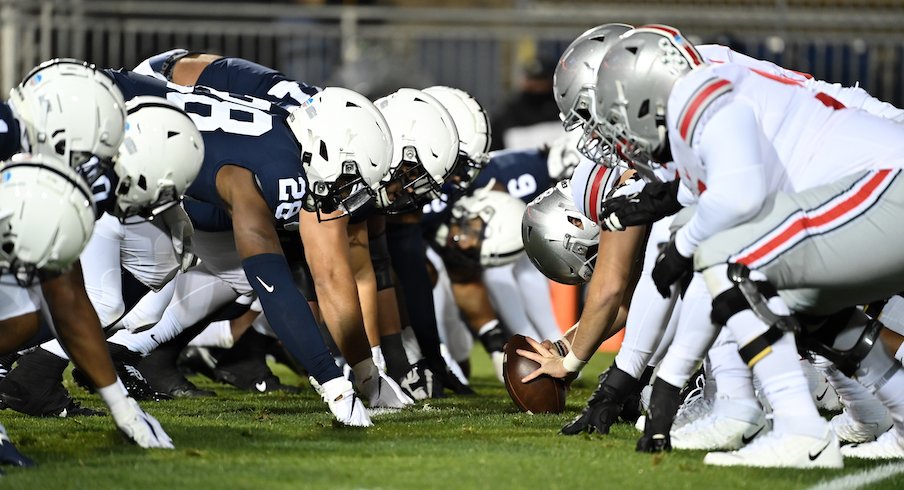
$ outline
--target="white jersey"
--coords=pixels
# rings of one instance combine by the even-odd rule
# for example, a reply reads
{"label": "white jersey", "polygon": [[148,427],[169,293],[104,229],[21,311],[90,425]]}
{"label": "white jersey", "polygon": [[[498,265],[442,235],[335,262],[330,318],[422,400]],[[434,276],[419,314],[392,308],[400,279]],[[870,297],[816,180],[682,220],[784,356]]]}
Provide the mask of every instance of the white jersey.
{"label": "white jersey", "polygon": [[904,111],[890,104],[877,99],[858,86],[846,87],[837,83],[830,83],[816,79],[810,74],[787,69],[773,63],[755,58],[736,52],[725,46],[719,45],[697,45],[697,50],[708,63],[719,64],[729,63],[744,66],[764,76],[775,78],[783,83],[800,85],[814,92],[822,92],[841,102],[846,108],[857,108],[883,118],[890,119],[896,122],[904,122]]}
{"label": "white jersey", "polygon": [[[692,71],[676,83],[669,97],[667,111],[667,126],[674,163],[668,169],[677,171],[686,187],[698,196],[697,214],[678,234],[676,244],[683,255],[690,256],[700,242],[718,232],[744,221],[757,211],[768,194],[778,191],[796,192],[833,181],[844,176],[871,169],[904,167],[904,126],[860,111],[845,108],[843,104],[826,93],[809,90],[780,76],[734,64],[711,64]],[[719,189],[706,192],[707,188]]]}

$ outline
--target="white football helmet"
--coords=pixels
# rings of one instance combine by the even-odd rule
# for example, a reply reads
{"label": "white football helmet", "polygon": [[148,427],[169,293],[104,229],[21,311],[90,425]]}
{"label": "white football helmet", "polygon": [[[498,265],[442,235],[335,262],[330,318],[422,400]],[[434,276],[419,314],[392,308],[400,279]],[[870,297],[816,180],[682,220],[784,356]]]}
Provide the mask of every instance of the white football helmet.
{"label": "white football helmet", "polygon": [[451,175],[443,187],[450,191],[460,193],[466,191],[482,169],[486,166],[489,160],[488,154],[491,143],[491,131],[488,114],[478,102],[468,93],[460,89],[444,86],[433,86],[422,90],[433,96],[448,110],[454,121],[457,129],[460,143],[458,159]]}
{"label": "white football helmet", "polygon": [[83,179],[72,169],[50,156],[21,154],[0,166],[0,268],[11,273],[22,287],[33,285],[40,275],[51,275],[65,271],[76,261],[91,236],[95,221],[95,212],[93,198]]}
{"label": "white football helmet", "polygon": [[525,250],[532,263],[548,278],[563,284],[580,284],[589,280],[593,272],[599,245],[600,229],[598,225],[579,212],[574,204],[569,182],[564,180],[540,195],[527,205],[523,217],[521,233]]}
{"label": "white football helmet", "polygon": [[106,163],[116,154],[122,141],[126,116],[125,105],[122,94],[109,77],[86,62],[70,59],[56,59],[45,62],[33,69],[10,93],[10,104],[21,125],[23,133],[23,147],[32,154],[53,155],[84,175],[90,183],[99,173],[98,163]]}
{"label": "white football helmet", "polygon": [[388,173],[393,152],[393,137],[384,115],[364,95],[341,87],[329,87],[309,98],[290,114],[288,123],[302,150],[302,167],[306,173],[310,190],[304,207],[309,211],[316,211],[319,219],[322,213],[332,213],[338,210],[344,211],[341,216],[351,213],[368,203],[380,187],[381,180]]}
{"label": "white football helmet", "polygon": [[383,113],[392,131],[394,149],[389,173],[384,177],[377,195],[376,206],[391,214],[411,211],[428,201],[441,195],[441,186],[453,172],[459,151],[459,141],[458,132],[452,117],[447,110],[436,98],[422,91],[408,88],[403,88],[377,101],[376,105]]}
{"label": "white football helmet", "polygon": [[582,156],[577,147],[578,143],[582,136],[582,132],[578,130],[573,130],[566,133],[555,140],[549,148],[547,159],[548,172],[551,179],[556,182],[570,178],[575,169],[582,160]]}
{"label": "white football helmet", "polygon": [[521,200],[513,197],[505,192],[491,190],[494,179],[491,184],[484,188],[475,190],[474,194],[460,198],[453,207],[449,226],[444,225],[437,234],[437,239],[445,241],[444,245],[450,250],[466,255],[478,260],[482,268],[506,265],[519,259],[525,250],[521,238],[521,220],[526,206]]}
{"label": "white football helmet", "polygon": [[131,99],[127,104],[127,114],[125,136],[113,167],[119,181],[114,192],[116,200],[113,214],[122,221],[127,217],[140,216],[149,219],[181,201],[182,196],[199,172],[204,158],[204,144],[201,134],[187,114],[166,99],[150,96],[142,96]]}
{"label": "white football helmet", "polygon": [[646,180],[659,180],[654,171],[667,152],[666,113],[668,98],[675,83],[687,73],[704,65],[703,59],[694,46],[687,41],[676,28],[659,25],[647,25],[629,31],[608,51],[598,71],[592,129],[615,153]]}

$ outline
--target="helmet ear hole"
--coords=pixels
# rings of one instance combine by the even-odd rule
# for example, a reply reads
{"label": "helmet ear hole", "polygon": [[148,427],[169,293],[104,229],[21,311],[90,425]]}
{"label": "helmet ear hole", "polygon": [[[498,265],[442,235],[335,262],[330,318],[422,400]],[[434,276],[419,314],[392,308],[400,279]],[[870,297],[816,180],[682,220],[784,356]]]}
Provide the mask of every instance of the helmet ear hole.
{"label": "helmet ear hole", "polygon": [[5,254],[10,255],[14,252],[15,244],[12,242],[7,241],[2,244],[2,249]]}
{"label": "helmet ear hole", "polygon": [[320,142],[320,147],[319,151],[320,157],[324,160],[329,161],[327,148],[325,143],[322,139]]}
{"label": "helmet ear hole", "polygon": [[147,182],[146,178],[142,173],[139,178],[137,183],[138,187],[142,189],[143,191],[147,191]]}
{"label": "helmet ear hole", "polygon": [[58,155],[63,156],[65,153],[66,147],[66,143],[65,139],[58,141],[54,146],[54,152]]}

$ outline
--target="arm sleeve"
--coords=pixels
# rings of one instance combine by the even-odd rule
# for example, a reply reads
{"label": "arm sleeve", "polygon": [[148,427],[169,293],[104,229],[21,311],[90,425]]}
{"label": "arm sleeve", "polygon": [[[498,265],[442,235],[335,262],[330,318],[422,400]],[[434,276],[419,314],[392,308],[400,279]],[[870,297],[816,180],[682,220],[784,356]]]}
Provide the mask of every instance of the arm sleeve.
{"label": "arm sleeve", "polygon": [[243,260],[242,265],[249,282],[257,294],[266,317],[275,333],[295,359],[321,384],[343,375],[332,357],[320,333],[319,328],[308,304],[294,283],[288,264],[284,256],[277,254],[259,254]]}
{"label": "arm sleeve", "polygon": [[699,244],[719,232],[730,228],[747,220],[758,212],[766,197],[765,175],[760,148],[763,136],[751,108],[742,102],[735,101],[719,109],[703,130],[700,142],[700,154],[706,168],[706,191],[700,196],[695,214],[687,224],[678,231],[676,238],[676,249],[685,257],[692,256]]}

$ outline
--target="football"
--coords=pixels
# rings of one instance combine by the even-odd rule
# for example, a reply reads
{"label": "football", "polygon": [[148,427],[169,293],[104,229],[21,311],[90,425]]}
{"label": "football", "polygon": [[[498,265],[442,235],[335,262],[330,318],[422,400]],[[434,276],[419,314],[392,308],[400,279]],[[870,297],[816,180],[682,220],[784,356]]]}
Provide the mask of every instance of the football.
{"label": "football", "polygon": [[516,354],[518,349],[530,351],[535,351],[523,335],[514,335],[508,341],[504,349],[503,373],[506,388],[515,405],[521,410],[530,413],[562,413],[565,407],[566,391],[565,381],[543,375],[527,383],[522,383],[521,379],[539,367],[539,363]]}

